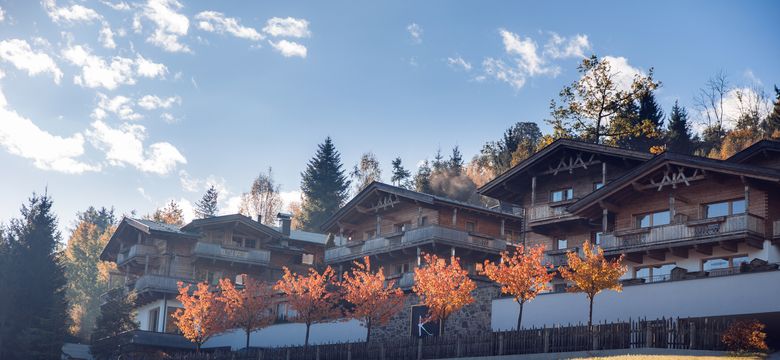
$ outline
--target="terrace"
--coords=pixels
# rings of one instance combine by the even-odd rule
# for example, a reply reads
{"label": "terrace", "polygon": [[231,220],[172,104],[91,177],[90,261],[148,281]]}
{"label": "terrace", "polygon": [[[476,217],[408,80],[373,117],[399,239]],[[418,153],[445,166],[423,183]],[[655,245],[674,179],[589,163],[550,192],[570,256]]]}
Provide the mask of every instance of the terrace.
{"label": "terrace", "polygon": [[270,264],[270,252],[266,250],[242,248],[227,247],[217,244],[198,242],[195,245],[192,255],[197,258],[202,258],[229,262],[234,263],[243,263],[253,265],[259,265],[266,266]]}

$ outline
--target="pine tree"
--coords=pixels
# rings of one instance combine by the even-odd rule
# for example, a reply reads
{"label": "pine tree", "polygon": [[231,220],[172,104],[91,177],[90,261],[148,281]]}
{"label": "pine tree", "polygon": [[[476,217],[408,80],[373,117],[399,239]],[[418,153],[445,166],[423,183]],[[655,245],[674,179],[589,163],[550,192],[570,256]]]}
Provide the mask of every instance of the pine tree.
{"label": "pine tree", "polygon": [[458,146],[457,145],[452,149],[452,153],[449,160],[448,165],[449,169],[450,169],[454,176],[458,176],[462,173],[463,167],[464,161],[463,163],[463,158]]}
{"label": "pine tree", "polygon": [[113,206],[111,209],[104,207],[97,209],[90,205],[85,212],[79,213],[78,218],[78,222],[87,222],[93,224],[98,227],[98,232],[102,233],[116,224],[116,217]]}
{"label": "pine tree", "polygon": [[695,148],[695,145],[688,118],[687,110],[679,105],[676,100],[670,114],[669,121],[666,133],[667,146],[667,150],[671,152],[686,154],[692,154]]}
{"label": "pine tree", "polygon": [[438,148],[433,160],[431,164],[432,172],[433,173],[440,173],[444,171],[447,166],[448,165],[444,159],[444,157],[441,152],[441,148]]}
{"label": "pine tree", "polygon": [[648,151],[653,147],[662,145],[663,120],[664,116],[663,111],[656,101],[653,91],[646,91],[639,99],[639,107],[638,114],[640,123],[637,126],[642,130],[636,140],[636,144],[633,148],[640,151]]}
{"label": "pine tree", "polygon": [[196,203],[195,209],[195,213],[199,218],[203,219],[216,216],[218,212],[218,201],[219,193],[215,186],[211,185],[199,202]]}
{"label": "pine tree", "polygon": [[776,98],[774,104],[773,111],[768,115],[764,121],[764,131],[767,137],[776,138],[780,138],[780,89],[776,85],[774,88]]}
{"label": "pine tree", "polygon": [[419,192],[431,194],[432,193],[431,180],[432,170],[427,159],[418,167],[417,172],[414,177],[414,184],[415,190]]}
{"label": "pine tree", "polygon": [[57,228],[57,217],[51,212],[52,200],[48,195],[39,196],[34,193],[27,205],[22,206],[20,219],[13,220],[8,230],[7,247],[9,258],[3,261],[11,273],[7,275],[7,286],[2,288],[3,295],[10,304],[5,313],[0,317],[2,329],[0,344],[0,358],[11,359],[59,358],[68,326],[65,271],[62,254],[57,247],[62,237]]}
{"label": "pine tree", "polygon": [[324,143],[320,144],[315,155],[309,162],[306,169],[302,174],[301,189],[303,196],[303,201],[301,215],[301,225],[304,230],[317,230],[322,223],[342,206],[349,196],[349,187],[350,183],[344,172],[339,153],[336,149],[330,137],[327,137]]}
{"label": "pine tree", "polygon": [[119,349],[119,342],[116,336],[124,332],[137,329],[138,325],[135,321],[134,306],[135,308],[135,294],[131,292],[126,294],[121,291],[114,290],[108,293],[108,298],[105,304],[101,307],[101,311],[96,320],[96,326],[93,335],[94,340],[90,349],[92,355],[99,360],[115,358]]}
{"label": "pine tree", "polygon": [[409,179],[411,176],[411,172],[403,167],[401,157],[397,157],[391,162],[392,166],[392,170],[391,183],[396,186],[404,188],[409,188]]}

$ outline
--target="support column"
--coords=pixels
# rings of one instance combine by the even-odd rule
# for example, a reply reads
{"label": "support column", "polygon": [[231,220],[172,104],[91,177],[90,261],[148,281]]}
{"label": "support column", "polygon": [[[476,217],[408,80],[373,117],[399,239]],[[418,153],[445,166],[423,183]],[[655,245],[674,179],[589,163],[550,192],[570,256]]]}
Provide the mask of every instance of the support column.
{"label": "support column", "polygon": [[602,186],[606,186],[606,162],[602,162]]}
{"label": "support column", "polygon": [[423,224],[421,224],[422,218],[422,207],[418,207],[417,223],[417,227],[419,227]]}
{"label": "support column", "polygon": [[745,212],[746,214],[749,213],[749,193],[750,189],[748,184],[745,184],[744,190],[745,208]]}
{"label": "support column", "polygon": [[602,233],[605,234],[607,233],[608,229],[608,209],[604,208],[602,210]]}
{"label": "support column", "polygon": [[669,195],[669,202],[670,222],[674,224],[674,219],[676,214],[675,205],[675,201],[674,192],[670,190]]}
{"label": "support column", "polygon": [[376,237],[379,237],[381,233],[381,222],[382,218],[381,215],[377,215],[376,220]]}
{"label": "support column", "polygon": [[457,227],[457,215],[458,209],[456,208],[453,209],[452,221],[452,225],[453,227]]}
{"label": "support column", "polygon": [[454,257],[455,255],[455,247],[451,247],[451,257]]}
{"label": "support column", "polygon": [[533,176],[531,180],[531,204],[532,208],[535,204],[536,196],[536,176]]}
{"label": "support column", "polygon": [[417,247],[416,250],[416,261],[418,269],[420,266],[421,268],[421,251],[419,247]]}
{"label": "support column", "polygon": [[505,219],[503,219],[501,220],[500,229],[500,236],[503,237],[505,236]]}

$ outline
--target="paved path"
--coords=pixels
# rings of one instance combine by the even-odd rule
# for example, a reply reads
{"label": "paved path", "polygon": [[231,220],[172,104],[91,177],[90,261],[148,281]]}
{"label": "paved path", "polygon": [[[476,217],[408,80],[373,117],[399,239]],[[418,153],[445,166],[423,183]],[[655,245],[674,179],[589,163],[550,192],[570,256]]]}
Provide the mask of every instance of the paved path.
{"label": "paved path", "polygon": [[[718,351],[690,350],[662,349],[644,348],[638,349],[626,349],[612,350],[553,353],[515,355],[484,357],[450,359],[453,360],[544,360],[567,359],[613,356],[622,355],[676,355],[685,356],[723,356],[728,354],[726,352]],[[775,360],[780,360],[780,352],[772,354],[779,357],[773,358],[769,358]]]}

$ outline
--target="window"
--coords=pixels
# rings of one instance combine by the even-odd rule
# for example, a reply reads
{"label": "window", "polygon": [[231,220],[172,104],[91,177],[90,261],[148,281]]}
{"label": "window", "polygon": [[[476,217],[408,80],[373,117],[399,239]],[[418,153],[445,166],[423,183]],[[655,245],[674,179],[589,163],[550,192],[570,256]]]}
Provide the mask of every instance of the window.
{"label": "window", "polygon": [[245,237],[244,246],[244,247],[248,248],[252,248],[252,249],[256,248],[256,239],[246,238]]}
{"label": "window", "polygon": [[277,304],[277,320],[280,321],[287,321],[289,318],[289,308],[288,303],[284,302],[281,302]]}
{"label": "window", "polygon": [[233,246],[238,247],[242,247],[243,245],[243,238],[237,236],[233,236],[232,238],[232,242]]}
{"label": "window", "polygon": [[428,223],[428,217],[426,216],[422,216],[420,219],[420,226],[426,226]]}
{"label": "window", "polygon": [[597,245],[601,245],[601,240],[603,233],[604,232],[593,232],[591,238],[591,240],[592,244]]}
{"label": "window", "polygon": [[466,221],[465,226],[466,231],[471,232],[477,231],[476,230],[476,222],[472,221]]}
{"label": "window", "polygon": [[599,189],[603,187],[604,185],[603,183],[599,181],[600,182],[595,182],[593,185],[593,189],[594,191]]}
{"label": "window", "polygon": [[406,222],[402,223],[394,224],[394,232],[402,232],[408,230],[410,227],[410,223],[409,222]]}
{"label": "window", "polygon": [[365,231],[364,236],[364,240],[368,240],[373,238],[376,237],[376,230],[367,230],[369,231]]}
{"label": "window", "polygon": [[722,257],[707,259],[702,262],[702,271],[708,271],[720,269],[740,267],[742,264],[746,264],[750,262],[750,258],[746,255],[735,255],[737,256],[726,257]]}
{"label": "window", "polygon": [[314,261],[314,255],[312,254],[302,254],[302,264],[309,265],[313,265]]}
{"label": "window", "polygon": [[159,316],[160,308],[159,307],[153,309],[149,311],[148,326],[148,331],[158,332],[159,330]]}
{"label": "window", "polygon": [[410,267],[409,263],[403,263],[401,264],[397,264],[395,268],[396,268],[396,272],[397,274],[401,274],[405,273],[410,272]]}
{"label": "window", "polygon": [[567,249],[568,247],[568,240],[566,239],[558,239],[557,242],[557,249],[561,250],[563,249]]}
{"label": "window", "polygon": [[567,286],[565,283],[556,283],[558,284],[553,284],[552,291],[552,292],[557,293],[561,293],[566,292]]}
{"label": "window", "polygon": [[165,331],[166,333],[170,333],[181,334],[180,330],[176,324],[176,320],[173,318],[173,314],[177,311],[178,308],[174,307],[168,307],[167,310],[166,314]]}
{"label": "window", "polygon": [[636,228],[643,228],[656,226],[667,225],[671,222],[670,212],[667,210],[657,212],[639,215],[636,216]]}
{"label": "window", "polygon": [[704,214],[706,218],[710,218],[740,214],[745,214],[745,203],[744,199],[739,199],[737,200],[725,201],[721,202],[706,204],[704,206]]}
{"label": "window", "polygon": [[572,187],[567,189],[563,189],[550,192],[550,201],[553,202],[557,202],[569,200],[573,199],[573,191]]}
{"label": "window", "polygon": [[640,267],[635,268],[635,279],[645,279],[646,282],[650,282],[665,281],[669,280],[671,276],[671,272],[676,266],[675,262],[669,264],[665,264]]}

